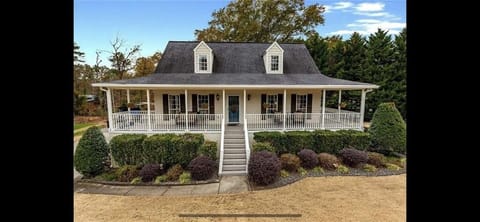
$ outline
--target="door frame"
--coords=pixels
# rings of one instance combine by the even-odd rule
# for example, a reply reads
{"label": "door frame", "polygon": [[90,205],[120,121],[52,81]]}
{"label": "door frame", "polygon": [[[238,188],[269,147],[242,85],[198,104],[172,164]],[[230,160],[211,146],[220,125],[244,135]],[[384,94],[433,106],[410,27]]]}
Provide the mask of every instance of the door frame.
{"label": "door frame", "polygon": [[[229,94],[225,96],[227,97],[226,108],[225,106],[227,113],[226,111],[227,119],[227,124],[240,124],[241,122],[241,117],[240,112],[243,107],[241,107],[240,96],[239,94]],[[230,96],[237,96],[238,98],[238,122],[230,122],[230,119],[228,118],[229,114],[229,100]]]}

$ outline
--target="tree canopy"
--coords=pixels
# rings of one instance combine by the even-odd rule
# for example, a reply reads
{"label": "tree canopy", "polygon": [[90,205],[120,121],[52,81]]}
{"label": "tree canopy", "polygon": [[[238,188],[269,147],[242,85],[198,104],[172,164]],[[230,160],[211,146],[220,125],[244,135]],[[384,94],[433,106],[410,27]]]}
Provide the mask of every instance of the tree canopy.
{"label": "tree canopy", "polygon": [[195,31],[196,40],[211,41],[228,41],[261,42],[271,42],[275,41],[284,42],[294,41],[299,37],[303,35],[310,35],[316,33],[315,28],[318,25],[324,23],[323,13],[325,12],[325,8],[318,4],[306,6],[303,0],[278,0],[274,1],[268,0],[258,0],[256,1],[246,0],[231,1],[226,7],[217,10],[212,13],[212,19],[209,23],[207,28]]}

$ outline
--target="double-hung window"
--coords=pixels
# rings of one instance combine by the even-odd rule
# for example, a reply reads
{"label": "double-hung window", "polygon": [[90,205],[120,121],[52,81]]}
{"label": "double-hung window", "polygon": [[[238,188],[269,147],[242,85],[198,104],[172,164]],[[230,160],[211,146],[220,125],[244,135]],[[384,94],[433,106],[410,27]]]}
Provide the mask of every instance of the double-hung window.
{"label": "double-hung window", "polygon": [[272,55],[271,58],[271,71],[279,71],[279,56],[277,55]]}
{"label": "double-hung window", "polygon": [[199,61],[198,59],[199,65],[199,67],[198,65],[200,71],[207,71],[208,69],[208,64],[207,55],[199,55]]}
{"label": "double-hung window", "polygon": [[170,114],[176,114],[180,113],[180,96],[178,95],[169,95],[168,100],[169,115]]}
{"label": "double-hung window", "polygon": [[274,113],[278,111],[278,95],[276,94],[272,95],[267,95],[267,101],[266,113]]}
{"label": "double-hung window", "polygon": [[198,108],[198,112],[201,114],[209,114],[209,105],[210,107],[209,100],[209,96],[207,95],[198,95],[197,103]]}
{"label": "double-hung window", "polygon": [[301,95],[297,94],[296,97],[296,110],[297,112],[301,112],[306,113],[307,111],[307,95]]}

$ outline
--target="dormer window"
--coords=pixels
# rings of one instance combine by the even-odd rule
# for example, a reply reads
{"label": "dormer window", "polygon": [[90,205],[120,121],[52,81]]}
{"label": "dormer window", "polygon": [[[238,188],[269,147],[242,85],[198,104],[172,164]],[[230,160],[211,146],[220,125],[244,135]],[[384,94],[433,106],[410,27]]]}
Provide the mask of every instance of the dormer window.
{"label": "dormer window", "polygon": [[271,58],[271,71],[278,71],[279,69],[279,56],[277,55],[272,55]]}
{"label": "dormer window", "polygon": [[212,73],[213,57],[213,52],[212,50],[205,42],[201,41],[194,49],[194,67],[195,73],[204,73],[208,74]]}
{"label": "dormer window", "polygon": [[202,71],[207,71],[208,69],[207,55],[200,55],[199,58],[199,70]]}
{"label": "dormer window", "polygon": [[283,55],[284,51],[277,42],[274,42],[271,46],[267,48],[263,57],[264,59],[265,69],[267,74],[283,74]]}

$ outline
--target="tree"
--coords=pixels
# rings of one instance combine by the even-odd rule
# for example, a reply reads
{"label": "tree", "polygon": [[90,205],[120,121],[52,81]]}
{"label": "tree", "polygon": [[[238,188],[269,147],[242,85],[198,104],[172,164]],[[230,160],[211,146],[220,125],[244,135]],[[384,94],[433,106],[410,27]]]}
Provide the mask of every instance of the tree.
{"label": "tree", "polygon": [[84,62],[84,60],[81,60],[84,58],[84,54],[86,53],[80,51],[80,45],[79,47],[75,41],[74,44],[74,50],[73,54],[74,58],[74,62]]}
{"label": "tree", "polygon": [[87,130],[80,140],[76,149],[74,158],[74,162],[76,170],[86,176],[94,176],[100,174],[108,163],[108,145],[106,141],[104,136],[98,127],[94,126],[87,129]]}
{"label": "tree", "polygon": [[195,30],[195,35],[197,40],[210,41],[235,41],[258,42],[274,42],[272,41],[286,42],[291,41],[300,36],[316,33],[315,28],[317,25],[325,23],[322,13],[325,13],[325,8],[317,3],[309,6],[305,6],[304,0],[278,0],[274,1],[266,0],[258,0],[256,1],[246,0],[231,1],[226,7],[217,10],[212,13],[212,18],[207,28],[200,30]]}
{"label": "tree", "polygon": [[133,69],[134,65],[135,57],[140,50],[140,45],[135,45],[132,47],[123,49],[125,44],[125,40],[121,39],[117,36],[114,41],[111,41],[110,43],[113,49],[112,51],[104,51],[110,54],[109,60],[112,64],[112,67],[115,71],[116,75],[118,79],[122,79],[126,76],[127,72]]}
{"label": "tree", "polygon": [[144,76],[151,74],[155,71],[156,66],[161,58],[162,57],[162,53],[161,52],[157,52],[152,55],[153,56],[147,57],[141,57],[136,60],[135,69],[135,77],[139,77]]}
{"label": "tree", "polygon": [[326,39],[321,37],[316,33],[310,36],[309,37],[305,42],[305,44],[317,66],[321,73],[327,73],[328,71],[328,60],[329,56],[328,51],[328,43]]}
{"label": "tree", "polygon": [[394,43],[394,59],[395,61],[394,66],[394,70],[396,70],[396,75],[389,80],[394,84],[395,94],[396,95],[393,101],[397,104],[397,107],[405,120],[407,111],[406,106],[406,47],[406,39],[407,31],[405,27],[395,38]]}
{"label": "tree", "polygon": [[406,153],[406,125],[394,103],[381,103],[376,110],[373,116],[371,126],[369,132],[372,138],[372,146],[374,151],[382,152],[385,153],[392,152]]}

